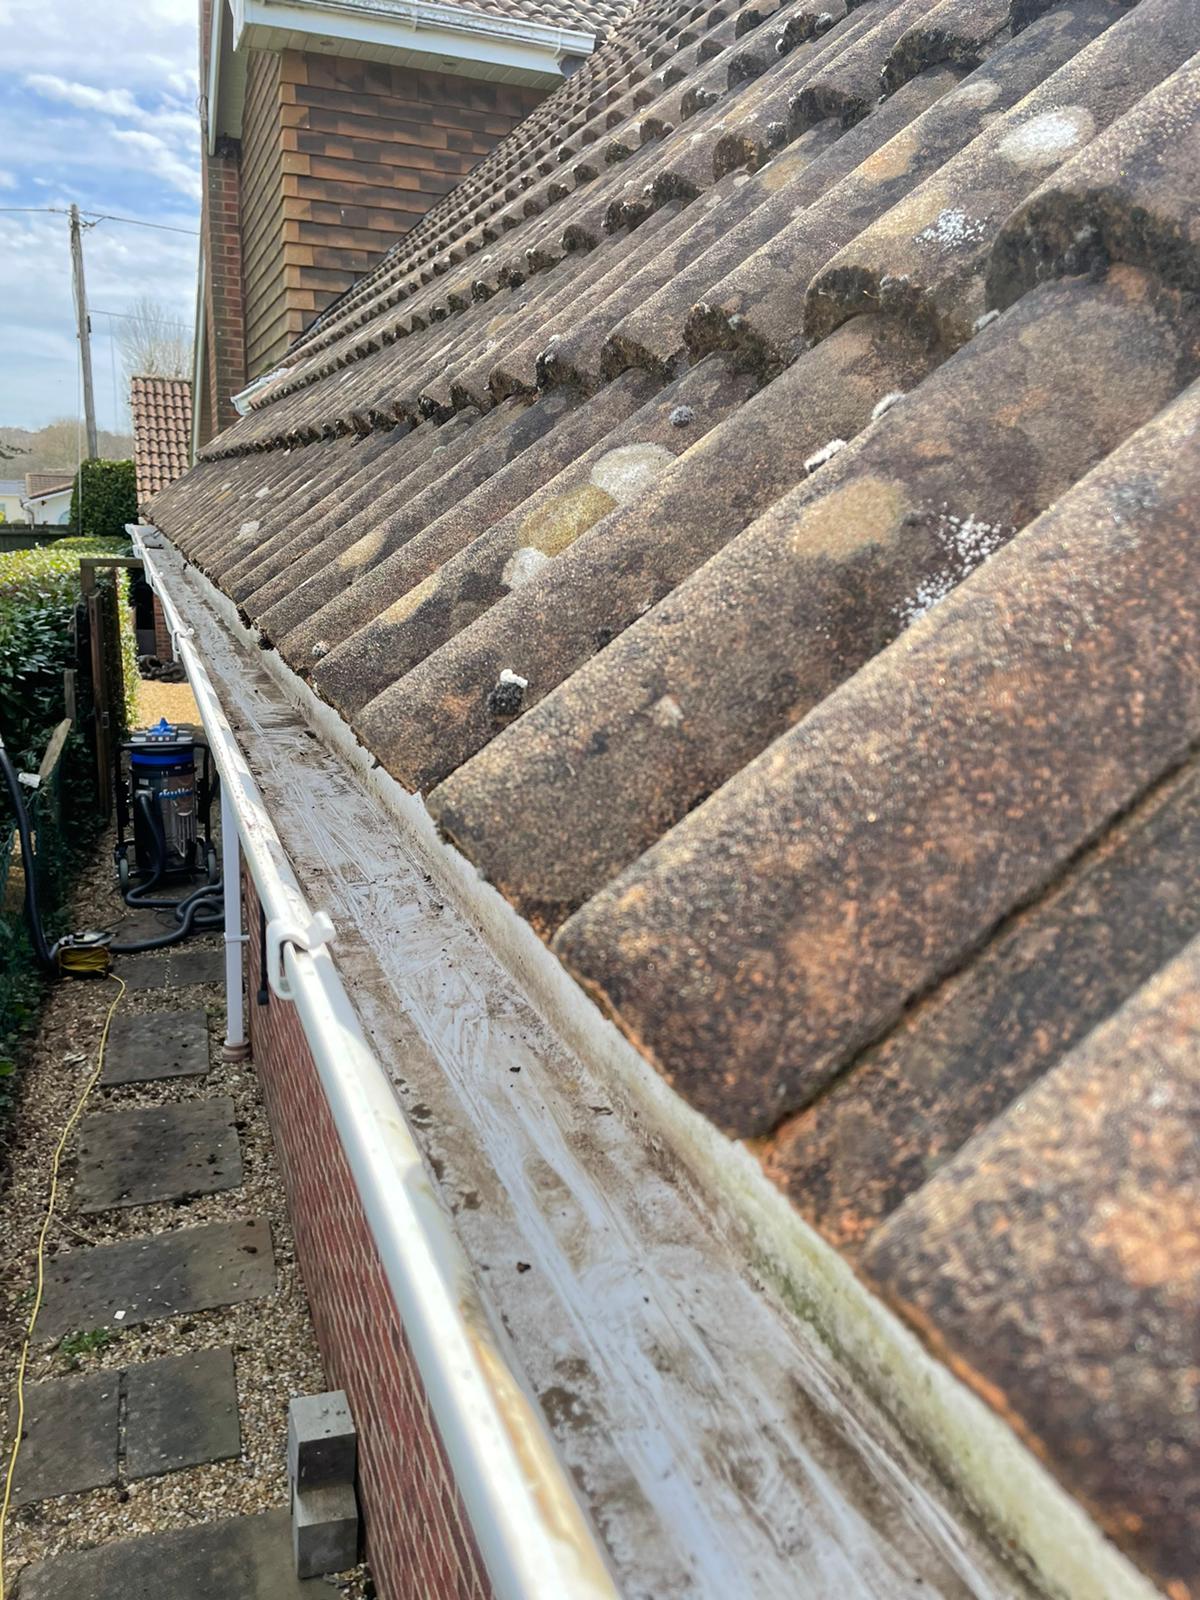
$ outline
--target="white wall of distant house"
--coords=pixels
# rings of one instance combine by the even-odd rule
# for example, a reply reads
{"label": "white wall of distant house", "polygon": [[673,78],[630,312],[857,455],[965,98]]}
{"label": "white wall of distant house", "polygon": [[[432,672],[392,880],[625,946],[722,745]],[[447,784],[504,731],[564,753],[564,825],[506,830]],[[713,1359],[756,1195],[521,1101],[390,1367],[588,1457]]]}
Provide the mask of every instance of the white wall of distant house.
{"label": "white wall of distant house", "polygon": [[23,504],[24,485],[22,480],[0,480],[0,521],[10,523],[26,521],[26,514]]}
{"label": "white wall of distant house", "polygon": [[66,526],[69,522],[72,491],[71,484],[47,494],[22,500],[24,511],[22,520],[38,525]]}

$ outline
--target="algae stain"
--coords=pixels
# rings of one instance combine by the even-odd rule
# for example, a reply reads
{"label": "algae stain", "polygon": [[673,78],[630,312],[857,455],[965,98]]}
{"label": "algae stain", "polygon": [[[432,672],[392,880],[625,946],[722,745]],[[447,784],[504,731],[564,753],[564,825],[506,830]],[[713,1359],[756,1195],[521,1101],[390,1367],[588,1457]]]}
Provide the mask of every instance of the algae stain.
{"label": "algae stain", "polygon": [[619,503],[616,497],[593,483],[585,483],[551,498],[522,520],[518,535],[518,547],[532,548],[549,557],[557,555]]}
{"label": "algae stain", "polygon": [[405,620],[414,613],[425,600],[431,596],[438,586],[438,574],[434,573],[400,597],[381,614],[379,621],[385,624],[397,624]]}
{"label": "algae stain", "polygon": [[833,489],[805,509],[791,536],[791,549],[795,555],[847,558],[870,546],[891,542],[898,537],[907,506],[904,496],[898,484],[869,475]]}

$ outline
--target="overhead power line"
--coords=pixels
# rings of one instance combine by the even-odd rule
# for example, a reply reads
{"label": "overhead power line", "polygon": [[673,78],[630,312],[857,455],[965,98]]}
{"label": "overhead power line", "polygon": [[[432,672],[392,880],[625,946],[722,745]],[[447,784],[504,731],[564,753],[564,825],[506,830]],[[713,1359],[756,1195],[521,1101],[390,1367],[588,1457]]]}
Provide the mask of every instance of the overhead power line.
{"label": "overhead power line", "polygon": [[[80,210],[80,216],[92,219],[85,225],[92,226],[101,221],[110,221],[143,227],[159,231],[167,231],[193,237],[199,237],[199,230],[192,229],[110,214]],[[70,215],[69,208],[43,207],[0,206],[0,212],[14,214],[43,214]]]}

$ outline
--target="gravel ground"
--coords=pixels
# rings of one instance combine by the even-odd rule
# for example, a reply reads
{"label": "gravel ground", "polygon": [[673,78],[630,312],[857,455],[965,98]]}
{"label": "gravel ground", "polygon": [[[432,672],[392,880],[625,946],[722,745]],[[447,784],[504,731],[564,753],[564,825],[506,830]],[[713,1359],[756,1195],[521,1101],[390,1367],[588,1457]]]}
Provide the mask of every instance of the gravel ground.
{"label": "gravel ground", "polygon": [[197,724],[201,721],[189,683],[172,683],[143,679],[139,683],[138,692],[139,726],[153,725],[164,715],[170,723],[186,723]]}
{"label": "gravel ground", "polygon": [[[236,1190],[173,1204],[132,1208],[79,1218],[73,1205],[74,1163],[70,1150],[64,1160],[57,1215],[48,1239],[48,1252],[258,1214],[270,1218],[278,1283],[270,1299],[127,1330],[102,1350],[76,1356],[35,1345],[27,1381],[120,1366],[220,1345],[234,1347],[242,1434],[241,1458],[142,1481],[60,1498],[10,1512],[6,1540],[9,1581],[26,1563],[61,1551],[286,1505],[286,1406],[290,1396],[326,1388],[304,1291],[299,1280],[282,1185],[252,1064],[222,1062],[223,996],[218,987],[195,987],[126,993],[117,1014],[207,1006],[212,1065],[207,1077],[92,1090],[85,1113],[228,1094],[234,1102],[244,1165],[244,1183]],[[63,981],[48,997],[39,1028],[23,1052],[18,1106],[2,1132],[9,1176],[0,1199],[0,1380],[11,1397],[33,1280],[35,1239],[47,1202],[49,1166],[55,1144],[94,1062],[105,1011],[119,992],[112,981]],[[96,863],[81,876],[73,909],[73,926],[110,926],[119,908],[111,866],[111,840],[99,844]],[[364,1569],[329,1584],[349,1600],[364,1600],[373,1593]]]}

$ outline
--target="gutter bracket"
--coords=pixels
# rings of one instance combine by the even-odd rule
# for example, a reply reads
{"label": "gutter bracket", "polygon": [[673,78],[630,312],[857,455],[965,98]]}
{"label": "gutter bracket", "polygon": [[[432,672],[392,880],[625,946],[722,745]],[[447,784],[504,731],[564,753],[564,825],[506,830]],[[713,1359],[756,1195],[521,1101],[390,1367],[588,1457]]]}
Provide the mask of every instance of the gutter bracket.
{"label": "gutter bracket", "polygon": [[319,950],[335,938],[337,930],[326,912],[316,912],[306,926],[281,917],[268,920],[266,931],[266,967],[270,987],[277,997],[286,1001],[294,998],[286,976],[283,957],[285,943],[310,953]]}

